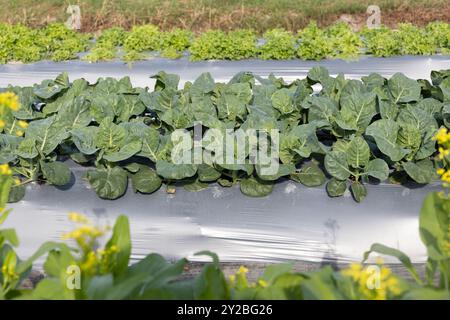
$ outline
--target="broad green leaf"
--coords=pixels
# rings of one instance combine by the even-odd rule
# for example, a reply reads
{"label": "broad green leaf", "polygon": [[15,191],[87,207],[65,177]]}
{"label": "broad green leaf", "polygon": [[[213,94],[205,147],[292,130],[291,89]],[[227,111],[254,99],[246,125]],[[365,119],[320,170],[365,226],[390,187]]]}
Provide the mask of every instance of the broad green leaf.
{"label": "broad green leaf", "polygon": [[47,155],[54,151],[61,142],[66,139],[69,135],[68,131],[57,120],[55,116],[40,120],[34,121],[30,123],[28,128],[26,131],[25,138],[33,138],[36,142],[36,148],[40,154]]}
{"label": "broad green leaf", "polygon": [[111,290],[113,283],[114,279],[112,274],[108,274],[104,275],[97,275],[90,279],[88,286],[86,290],[87,295],[88,299],[95,300],[101,300],[105,298]]}
{"label": "broad green leaf", "polygon": [[217,170],[213,167],[206,164],[200,164],[198,167],[198,172],[197,172],[199,179],[199,181],[204,182],[212,182],[217,180],[221,176],[221,172]]}
{"label": "broad green leaf", "polygon": [[408,78],[404,75],[400,73],[395,73],[388,81],[388,86],[391,93],[394,99],[394,103],[405,103],[414,101],[418,101],[420,98],[421,86],[417,81]]}
{"label": "broad green leaf", "polygon": [[40,163],[44,178],[51,184],[58,186],[62,186],[68,184],[71,178],[71,172],[68,166],[64,163],[58,161],[52,162],[47,162],[41,161]]}
{"label": "broad green leaf", "polygon": [[240,188],[241,192],[248,196],[255,197],[263,197],[268,195],[272,192],[273,188],[273,183],[271,182],[259,180],[259,179],[254,177],[250,177],[240,181]]}
{"label": "broad green leaf", "polygon": [[366,174],[375,178],[381,181],[383,181],[387,179],[389,175],[389,168],[387,164],[384,160],[380,159],[374,159],[370,161],[369,162],[365,169],[365,174]]}
{"label": "broad green leaf", "polygon": [[145,111],[145,107],[143,103],[139,100],[137,96],[133,95],[126,95],[120,97],[118,103],[118,108],[120,111],[118,115],[118,120],[121,122],[125,122],[129,121],[131,117],[136,116],[141,114]]}
{"label": "broad green leaf", "polygon": [[361,202],[367,195],[367,190],[365,186],[361,183],[355,181],[351,183],[350,188],[351,191],[354,199],[356,200],[354,201]]}
{"label": "broad green leaf", "polygon": [[110,152],[105,152],[103,158],[111,162],[117,162],[126,160],[141,151],[142,145],[142,143],[137,136],[127,135],[127,139],[124,143],[124,144],[119,150]]}
{"label": "broad green leaf", "polygon": [[202,182],[198,180],[195,180],[195,181],[188,183],[184,184],[183,187],[186,190],[190,192],[197,192],[205,189],[208,188],[209,184],[207,183]]}
{"label": "broad green leaf", "polygon": [[256,173],[257,173],[259,178],[266,181],[275,181],[284,176],[287,176],[295,172],[295,166],[292,164],[280,164],[277,162],[275,162],[268,165],[255,165]]}
{"label": "broad green leaf", "polygon": [[65,72],[57,76],[56,80],[44,80],[40,85],[35,85],[33,89],[33,93],[37,96],[43,99],[49,99],[61,92],[69,87],[69,83],[68,74]]}
{"label": "broad green leaf", "polygon": [[102,149],[106,151],[116,151],[120,149],[123,145],[125,141],[127,133],[126,129],[124,127],[117,125],[112,122],[111,118],[105,118],[100,124],[99,129],[97,135],[94,140],[97,147]]}
{"label": "broad green leaf", "polygon": [[162,181],[155,171],[145,166],[141,165],[139,171],[131,175],[131,179],[133,188],[135,192],[148,193],[152,193],[156,191],[161,187]]}
{"label": "broad green leaf", "polygon": [[448,78],[443,79],[441,83],[437,86],[441,89],[443,97],[443,102],[445,103],[449,103],[450,101],[450,77],[446,77]]}
{"label": "broad green leaf", "polygon": [[229,94],[222,94],[219,98],[217,102],[217,106],[218,114],[219,119],[226,119],[232,121],[236,121],[239,117],[239,119],[243,119],[247,111],[246,108],[246,102],[239,99],[237,96]]}
{"label": "broad green leaf", "polygon": [[330,126],[330,124],[334,122],[338,114],[338,109],[336,103],[330,99],[325,97],[319,97],[313,96],[306,99],[302,106],[308,106],[309,110],[308,119],[309,123],[316,123],[321,126],[325,125],[326,126]]}
{"label": "broad green leaf", "polygon": [[115,277],[117,277],[122,274],[127,270],[131,253],[131,239],[129,222],[128,218],[124,215],[120,215],[116,220],[113,230],[113,233],[106,245],[105,248],[107,250],[114,246],[117,250],[117,252],[112,258],[111,264],[113,267],[112,271]]}
{"label": "broad green leaf", "polygon": [[330,151],[325,157],[325,167],[328,173],[334,177],[339,180],[345,180],[350,177],[352,173],[349,168],[346,154],[342,152],[338,151]]}
{"label": "broad green leaf", "polygon": [[419,228],[421,240],[427,248],[428,257],[436,261],[449,260],[448,254],[445,248],[448,243],[448,233],[450,205],[450,200],[444,198],[436,192],[428,194],[423,203],[419,218]]}
{"label": "broad green leaf", "polygon": [[158,157],[158,150],[160,143],[160,136],[159,132],[155,129],[150,127],[147,127],[143,130],[142,135],[142,148],[139,154],[137,155],[146,157],[154,162],[156,162]]}
{"label": "broad green leaf", "polygon": [[412,106],[408,105],[400,111],[397,119],[397,123],[402,127],[408,126],[412,126],[418,129],[423,137],[429,130],[436,131],[438,126],[435,119],[429,114],[424,110],[416,106]]}
{"label": "broad green leaf", "polygon": [[16,158],[16,153],[20,143],[23,139],[23,138],[11,135],[4,134],[0,134],[0,164],[8,163],[14,161]]}
{"label": "broad green leaf", "polygon": [[34,138],[24,138],[20,143],[16,151],[17,155],[23,158],[30,159],[35,158],[39,154],[37,149],[36,146],[36,142]]}
{"label": "broad green leaf", "polygon": [[195,175],[197,171],[197,166],[190,164],[174,164],[164,160],[158,160],[156,163],[156,168],[157,174],[166,179],[171,180],[178,180],[191,177]]}
{"label": "broad green leaf", "polygon": [[407,162],[403,163],[403,168],[406,172],[412,179],[418,183],[422,183],[423,184],[432,182],[438,178],[436,171],[431,160],[426,159],[415,162]]}
{"label": "broad green leaf", "polygon": [[358,94],[354,94],[347,96],[341,97],[341,108],[339,116],[336,120],[337,124],[344,130],[354,130],[363,133],[370,123],[373,117],[377,114],[376,103],[376,95],[373,93],[366,93],[364,94],[360,93]]}
{"label": "broad green leaf", "polygon": [[194,82],[190,88],[189,90],[192,100],[193,103],[206,98],[209,98],[212,93],[213,92],[215,87],[215,83],[213,79],[210,74],[211,73],[202,73]]}
{"label": "broad green leaf", "polygon": [[325,175],[316,163],[311,162],[302,166],[301,170],[290,175],[290,178],[295,181],[301,183],[306,186],[311,187],[319,186],[325,183],[326,179]]}
{"label": "broad green leaf", "polygon": [[71,130],[72,140],[80,152],[86,155],[91,155],[95,153],[98,149],[95,144],[96,137],[98,134],[99,128],[95,126],[90,126],[86,127],[76,128]]}
{"label": "broad green leaf", "polygon": [[91,99],[91,105],[90,112],[91,116],[97,123],[101,123],[105,118],[114,118],[116,115],[114,111],[116,108],[119,101],[119,96],[112,94],[110,95],[102,93],[97,94],[93,94],[93,96]]}
{"label": "broad green leaf", "polygon": [[15,203],[23,199],[25,195],[26,191],[26,189],[25,185],[21,184],[22,185],[13,185],[10,190],[8,199],[8,203]]}
{"label": "broad green leaf", "polygon": [[450,104],[445,104],[442,110],[442,115],[444,122],[445,126],[448,128],[450,128]]}
{"label": "broad green leaf", "polygon": [[333,178],[327,182],[326,188],[327,192],[330,197],[337,197],[342,196],[345,192],[347,188],[347,184],[345,180],[343,181]]}
{"label": "broad green leaf", "polygon": [[417,152],[420,147],[422,138],[421,133],[419,129],[411,125],[405,125],[400,128],[400,129],[398,133],[397,143],[403,148],[408,149],[415,153],[416,152]]}
{"label": "broad green leaf", "polygon": [[347,156],[348,164],[354,168],[362,168],[366,166],[369,162],[370,156],[370,150],[368,145],[366,141],[360,136],[356,136],[356,137],[352,139],[348,145]]}
{"label": "broad green leaf", "polygon": [[169,88],[178,89],[178,86],[180,78],[179,75],[173,74],[169,74],[163,71],[159,71],[156,75],[151,76],[150,78],[156,79],[155,87],[155,91],[164,90],[162,89]]}
{"label": "broad green leaf", "polygon": [[388,119],[382,119],[376,121],[369,126],[366,130],[366,135],[372,136],[376,143],[378,148],[382,153],[386,155],[393,161],[398,161],[402,159],[408,152],[400,147],[397,143],[398,133],[400,129],[399,125],[395,121]]}
{"label": "broad green leaf", "polygon": [[287,114],[292,112],[294,109],[293,99],[291,90],[284,88],[279,90],[274,93],[273,94],[271,98],[272,102],[274,108],[278,110],[283,114]]}
{"label": "broad green leaf", "polygon": [[85,127],[90,124],[92,118],[90,114],[90,105],[88,101],[83,97],[78,97],[72,100],[70,104],[66,105],[60,109],[57,116],[57,121],[61,124],[59,125],[69,130],[76,128]]}
{"label": "broad green leaf", "polygon": [[98,168],[94,170],[89,170],[86,175],[88,181],[99,197],[106,199],[116,199],[120,197],[125,193],[127,188],[128,178],[126,172],[122,168],[118,167],[111,168]]}
{"label": "broad green leaf", "polygon": [[307,78],[313,83],[322,83],[324,82],[330,77],[327,69],[321,66],[315,66],[308,71]]}

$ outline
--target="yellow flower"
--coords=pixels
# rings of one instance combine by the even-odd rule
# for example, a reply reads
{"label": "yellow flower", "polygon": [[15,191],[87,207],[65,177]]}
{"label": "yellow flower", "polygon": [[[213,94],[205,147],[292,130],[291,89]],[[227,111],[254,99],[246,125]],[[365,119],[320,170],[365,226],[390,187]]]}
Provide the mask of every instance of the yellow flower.
{"label": "yellow flower", "polygon": [[390,269],[382,265],[382,260],[377,258],[377,268],[370,267],[364,268],[360,263],[353,263],[348,268],[341,271],[341,274],[352,279],[361,299],[380,300],[386,300],[390,294],[396,296],[401,294],[402,290],[397,277],[393,275]]}
{"label": "yellow flower", "polygon": [[449,171],[445,172],[445,173],[441,175],[441,180],[445,182],[449,182],[450,184],[450,171]]}
{"label": "yellow flower", "polygon": [[450,150],[446,149],[442,148],[444,147],[439,147],[438,150],[439,152],[438,157],[441,161],[442,160],[447,156],[450,154]]}
{"label": "yellow flower", "polygon": [[446,171],[445,169],[441,168],[437,170],[437,172],[439,175],[443,175]]}
{"label": "yellow flower", "polygon": [[9,108],[14,111],[17,111],[19,108],[19,100],[17,95],[16,95],[12,92],[3,92],[5,93],[0,93],[0,105],[5,106]]}
{"label": "yellow flower", "polygon": [[6,124],[4,120],[0,119],[0,129],[3,129],[4,128]]}
{"label": "yellow flower", "polygon": [[95,273],[95,269],[98,264],[98,259],[94,251],[90,251],[87,255],[86,259],[80,266],[81,270],[85,272],[92,273],[90,274]]}
{"label": "yellow flower", "polygon": [[21,180],[20,179],[16,177],[15,179],[14,177],[14,184],[17,186],[21,184]]}
{"label": "yellow flower", "polygon": [[448,133],[448,130],[444,127],[443,127],[439,129],[437,134],[433,137],[433,140],[435,140],[439,143],[437,144],[444,144],[449,141],[450,141],[450,133]]}
{"label": "yellow flower", "polygon": [[351,277],[354,281],[358,280],[359,279],[361,275],[362,265],[358,263],[352,263],[349,267],[349,268],[342,270],[341,273],[345,276]]}
{"label": "yellow flower", "polygon": [[19,119],[18,124],[21,128],[26,129],[28,127],[28,123],[26,121],[20,120]]}
{"label": "yellow flower", "polygon": [[16,136],[21,137],[23,136],[24,132],[20,130],[16,131],[15,135],[16,133]]}
{"label": "yellow flower", "polygon": [[10,168],[8,164],[3,164],[1,165],[0,166],[0,174],[3,175],[10,175],[12,174],[12,170]]}
{"label": "yellow flower", "polygon": [[239,271],[238,269],[238,273],[243,274],[249,273],[248,272],[249,270],[244,266],[240,266]]}
{"label": "yellow flower", "polygon": [[268,286],[268,283],[264,280],[260,279],[259,278],[258,283],[259,286],[264,288]]}
{"label": "yellow flower", "polygon": [[70,212],[69,215],[69,220],[76,223],[86,224],[90,224],[91,223],[90,219],[86,216],[82,214],[80,214],[76,212]]}

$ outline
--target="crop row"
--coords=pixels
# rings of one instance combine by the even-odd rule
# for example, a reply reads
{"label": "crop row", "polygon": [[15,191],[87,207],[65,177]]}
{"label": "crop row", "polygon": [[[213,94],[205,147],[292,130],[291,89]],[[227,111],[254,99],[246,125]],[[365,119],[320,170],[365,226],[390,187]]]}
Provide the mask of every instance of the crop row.
{"label": "crop row", "polygon": [[218,59],[235,60],[254,58],[270,60],[296,59],[317,60],[329,58],[355,58],[362,53],[382,57],[401,55],[427,55],[450,52],[450,24],[442,22],[433,22],[423,28],[408,24],[402,24],[395,30],[384,27],[377,29],[364,29],[360,32],[353,32],[346,23],[338,23],[321,30],[313,21],[305,28],[294,34],[283,29],[272,29],[263,34],[261,40],[252,30],[238,30],[227,32],[216,30],[210,30],[196,36],[188,30],[176,29],[166,32],[160,31],[157,26],[149,25],[135,26],[130,32],[118,27],[104,30],[95,40],[92,35],[76,33],[59,24],[53,24],[41,29],[30,29],[20,25],[0,25],[0,42],[3,46],[0,50],[0,63],[12,61],[32,62],[44,59],[60,61],[78,58],[79,54],[91,50],[82,59],[93,62],[120,58],[125,61],[134,61],[157,55],[167,58],[179,58],[187,51],[191,61]]}
{"label": "crop row", "polygon": [[[432,81],[410,79],[399,72],[388,79],[374,73],[359,80],[347,80],[342,74],[332,78],[324,67],[315,67],[309,71],[307,78],[289,83],[273,76],[263,78],[248,72],[237,73],[228,83],[216,83],[209,73],[202,74],[192,83],[188,82],[180,89],[178,76],[161,72],[154,76],[156,83],[153,91],[132,86],[128,77],[120,79],[100,78],[94,85],[81,78],[70,83],[66,73],[31,87],[10,87],[2,90],[15,92],[20,98],[21,108],[6,114],[0,138],[0,163],[9,163],[22,182],[11,192],[11,201],[23,197],[25,182],[44,181],[56,185],[68,184],[71,176],[70,168],[62,161],[68,158],[88,168],[86,179],[101,198],[116,199],[126,192],[129,179],[136,192],[153,193],[165,182],[170,193],[176,185],[183,185],[187,190],[196,191],[216,182],[226,188],[238,183],[242,192],[250,196],[264,196],[270,194],[277,180],[288,178],[308,186],[319,186],[331,177],[326,186],[329,196],[343,196],[348,186],[356,201],[361,201],[366,195],[365,183],[389,179],[397,183],[412,180],[420,184],[428,183],[438,178],[433,157],[438,151],[433,137],[441,126],[450,127],[450,71],[432,72]],[[181,131],[189,136],[198,135],[198,127],[203,140],[200,147],[189,139],[188,152],[200,148],[201,162],[180,163],[177,159],[186,149],[178,144]],[[238,131],[247,132],[258,131],[258,139],[244,141],[244,161],[238,162],[238,151],[233,151],[230,159],[225,142],[235,139]],[[268,173],[268,162],[252,160],[251,149],[268,158],[274,157],[273,149],[277,149],[276,171]],[[321,85],[321,91],[314,93],[312,85]],[[216,139],[218,132],[224,138]]]}

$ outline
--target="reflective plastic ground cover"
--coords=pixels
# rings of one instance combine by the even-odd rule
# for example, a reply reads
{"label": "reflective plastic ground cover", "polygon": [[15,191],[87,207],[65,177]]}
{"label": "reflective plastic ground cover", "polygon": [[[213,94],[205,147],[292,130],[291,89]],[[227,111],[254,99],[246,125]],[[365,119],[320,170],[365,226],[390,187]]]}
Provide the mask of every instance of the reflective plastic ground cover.
{"label": "reflective plastic ground cover", "polygon": [[361,203],[356,203],[349,194],[339,198],[328,198],[324,187],[309,188],[293,182],[284,182],[277,184],[273,193],[265,198],[253,198],[243,195],[238,188],[224,188],[217,185],[199,192],[189,192],[178,186],[175,194],[167,194],[164,187],[152,195],[137,194],[129,190],[124,197],[116,200],[101,200],[82,178],[84,168],[75,165],[72,169],[74,176],[73,185],[63,190],[52,186],[35,184],[29,185],[24,200],[10,206],[14,209],[5,226],[16,228],[21,240],[21,245],[18,251],[22,256],[30,256],[42,242],[49,240],[60,240],[63,233],[74,227],[67,219],[67,212],[74,211],[85,213],[101,224],[108,223],[112,225],[118,214],[126,214],[130,217],[133,245],[133,259],[142,258],[150,252],[159,252],[170,258],[188,257],[197,261],[193,254],[200,250],[211,250],[218,253],[223,261],[269,261],[300,260],[316,262],[331,260],[343,262],[360,260],[364,251],[374,242],[380,242],[407,252],[415,263],[425,262],[426,252],[420,241],[418,233],[418,215],[422,201],[428,192],[440,189],[437,185],[411,188],[390,184],[368,185],[368,197]]}
{"label": "reflective plastic ground cover", "polygon": [[[61,235],[74,227],[67,221],[67,213],[75,210],[97,218],[98,222],[111,224],[120,213],[130,216],[134,259],[139,259],[151,252],[158,252],[169,258],[187,257],[199,261],[193,254],[201,250],[210,250],[218,253],[222,261],[271,261],[298,260],[317,262],[334,259],[339,262],[358,261],[373,242],[378,242],[400,249],[407,253],[416,264],[426,262],[426,252],[420,240],[418,230],[418,216],[423,199],[428,192],[440,189],[438,185],[408,187],[383,183],[368,186],[368,197],[361,203],[356,203],[349,194],[342,198],[328,198],[324,187],[308,188],[293,182],[279,182],[272,194],[264,198],[251,198],[244,195],[236,188],[211,187],[196,193],[189,192],[180,187],[175,194],[167,194],[163,188],[152,195],[135,194],[131,191],[117,201],[100,200],[82,179],[83,167],[74,166],[74,184],[65,190],[45,185],[29,184],[25,199],[10,206],[13,211],[5,226],[16,228],[21,239],[21,245],[18,251],[22,257],[29,257],[43,241],[61,239]],[[331,75],[341,72],[349,78],[359,78],[372,72],[388,77],[397,72],[403,72],[407,77],[429,79],[431,70],[450,69],[450,57],[446,56],[378,58],[365,57],[353,62],[339,60],[316,62],[296,61],[220,61],[191,63],[184,59],[178,60],[156,59],[135,63],[132,68],[121,62],[90,64],[78,61],[59,63],[43,62],[27,65],[12,64],[0,66],[0,88],[9,85],[30,85],[55,76],[66,70],[72,80],[83,77],[90,81],[107,76],[118,77],[129,75],[133,85],[154,87],[149,76],[161,70],[181,75],[181,83],[193,80],[203,72],[210,72],[217,81],[226,81],[239,71],[251,71],[262,76],[272,73],[288,81],[304,77],[312,66],[321,65],[329,69]]]}

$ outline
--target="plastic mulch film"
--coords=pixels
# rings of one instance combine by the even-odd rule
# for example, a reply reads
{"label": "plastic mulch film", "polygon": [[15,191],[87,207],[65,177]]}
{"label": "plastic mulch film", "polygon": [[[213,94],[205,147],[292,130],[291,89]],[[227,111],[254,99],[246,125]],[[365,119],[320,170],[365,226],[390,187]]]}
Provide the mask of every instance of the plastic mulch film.
{"label": "plastic mulch film", "polygon": [[162,70],[168,73],[174,73],[180,75],[181,83],[195,80],[201,73],[210,72],[216,81],[227,81],[239,71],[250,71],[261,76],[267,76],[271,73],[288,81],[292,81],[298,78],[303,78],[312,67],[319,65],[326,67],[332,76],[343,72],[347,78],[359,78],[376,71],[387,78],[397,72],[403,73],[410,78],[421,79],[429,79],[431,70],[450,69],[450,56],[407,56],[388,58],[379,58],[363,56],[359,60],[353,61],[336,60],[310,61],[297,60],[273,61],[257,60],[189,62],[186,58],[175,60],[156,58],[149,60],[136,62],[131,66],[119,61],[112,62],[90,63],[78,60],[58,63],[45,61],[32,64],[14,64],[0,65],[0,87],[5,87],[9,84],[22,86],[34,84],[46,79],[54,78],[62,72],[68,72],[70,79],[84,78],[91,82],[95,82],[98,77],[117,77],[130,76],[133,85],[153,88],[154,80],[148,77]]}
{"label": "plastic mulch film", "polygon": [[18,251],[21,257],[28,257],[46,240],[61,240],[61,235],[75,227],[66,219],[70,211],[85,213],[99,223],[112,225],[119,214],[127,214],[130,218],[133,247],[133,259],[139,259],[152,252],[158,252],[169,258],[190,257],[194,262],[203,259],[192,255],[201,250],[210,250],[218,253],[222,261],[254,261],[267,262],[293,260],[320,262],[333,260],[338,262],[359,261],[371,244],[377,242],[400,249],[410,255],[413,262],[420,263],[425,262],[426,250],[420,241],[418,229],[418,217],[422,202],[428,192],[439,190],[439,186],[433,185],[412,188],[390,184],[368,185],[368,197],[361,203],[356,203],[348,192],[341,198],[328,198],[324,186],[311,189],[290,181],[278,183],[271,195],[261,198],[251,198],[240,193],[239,187],[227,188],[215,185],[199,192],[189,192],[178,186],[175,194],[167,194],[164,187],[154,194],[146,195],[134,193],[130,188],[124,197],[113,201],[100,199],[82,178],[85,169],[76,165],[71,169],[74,174],[73,183],[61,190],[53,186],[33,184],[29,185],[24,199],[18,203],[9,205],[13,210],[4,227],[15,227],[22,241]]}

